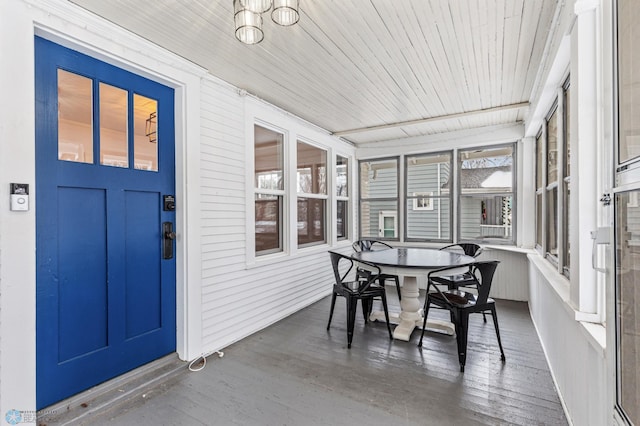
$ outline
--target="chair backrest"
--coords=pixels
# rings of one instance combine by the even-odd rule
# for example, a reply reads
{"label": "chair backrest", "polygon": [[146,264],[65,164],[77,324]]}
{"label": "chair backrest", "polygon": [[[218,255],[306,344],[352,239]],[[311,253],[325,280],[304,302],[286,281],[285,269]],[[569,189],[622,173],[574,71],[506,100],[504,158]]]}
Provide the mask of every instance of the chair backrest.
{"label": "chair backrest", "polygon": [[441,248],[440,250],[446,250],[450,251],[463,250],[464,254],[476,258],[481,254],[483,249],[480,245],[473,243],[458,243],[456,244],[452,244]]}
{"label": "chair backrest", "polygon": [[473,265],[474,275],[477,281],[478,293],[476,300],[476,304],[480,305],[486,303],[489,296],[494,275],[497,267],[500,262],[496,260],[486,261],[475,262]]}
{"label": "chair backrest", "polygon": [[362,239],[355,241],[352,245],[353,250],[357,252],[366,251],[370,251],[382,249],[387,249],[392,248],[392,246],[382,241],[373,239]]}
{"label": "chair backrest", "polygon": [[376,265],[363,261],[359,261],[357,262],[368,266],[372,271],[366,277],[366,281],[361,281],[357,287],[350,285],[351,282],[346,279],[353,268],[355,261],[347,255],[333,251],[329,251],[335,279],[337,285],[347,287],[352,290],[361,291],[359,292],[366,290],[372,282],[376,281],[382,270]]}

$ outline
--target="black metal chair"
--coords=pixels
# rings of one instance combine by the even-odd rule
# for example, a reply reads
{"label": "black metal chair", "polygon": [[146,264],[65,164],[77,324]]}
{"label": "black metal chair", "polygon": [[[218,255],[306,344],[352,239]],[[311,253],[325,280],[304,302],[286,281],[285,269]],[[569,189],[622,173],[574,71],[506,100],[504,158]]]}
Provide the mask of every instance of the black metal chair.
{"label": "black metal chair", "polygon": [[348,256],[333,251],[329,251],[336,283],[333,286],[333,290],[329,320],[327,326],[327,330],[329,330],[333,314],[336,298],[338,296],[345,297],[347,309],[347,326],[348,348],[350,348],[352,343],[357,307],[357,301],[361,300],[365,323],[368,323],[368,318],[374,298],[380,298],[382,302],[383,307],[390,339],[392,338],[392,334],[389,319],[385,290],[384,286],[379,285],[378,277],[380,274],[380,268],[376,265],[361,261],[357,261],[368,266],[372,270],[366,280],[358,277],[354,280],[348,282],[347,278],[354,266],[355,261]]}
{"label": "black metal chair", "polygon": [[[366,251],[370,251],[388,249],[393,248],[392,246],[382,241],[373,239],[361,239],[354,242],[352,245],[353,250],[357,252]],[[399,302],[401,299],[401,290],[398,275],[386,274],[385,273],[379,275],[378,279],[384,287],[386,280],[391,280],[395,281],[396,288]],[[365,277],[368,275],[369,271],[361,268],[357,269],[358,276]]]}
{"label": "black metal chair", "polygon": [[[469,266],[467,271],[456,270],[455,273],[451,274],[435,275],[432,278],[435,283],[441,285],[445,285],[450,291],[462,287],[470,287],[475,288],[476,282],[474,275],[473,266]],[[458,243],[445,246],[440,249],[455,252],[459,252],[472,257],[477,258],[482,253],[483,249],[480,245],[473,243]],[[486,316],[483,312],[483,319],[486,323]]]}
{"label": "black metal chair", "polygon": [[506,361],[501,341],[495,305],[495,301],[489,296],[494,274],[499,261],[483,261],[474,263],[474,271],[473,276],[478,291],[478,295],[456,289],[442,291],[433,279],[437,274],[452,268],[446,268],[430,272],[428,276],[428,285],[424,308],[424,318],[422,334],[418,346],[422,347],[422,343],[430,305],[449,310],[451,313],[451,319],[455,326],[458,354],[461,372],[464,372],[466,362],[468,326],[469,315],[473,313],[483,313],[487,310],[491,312],[498,342],[501,353],[501,361]]}

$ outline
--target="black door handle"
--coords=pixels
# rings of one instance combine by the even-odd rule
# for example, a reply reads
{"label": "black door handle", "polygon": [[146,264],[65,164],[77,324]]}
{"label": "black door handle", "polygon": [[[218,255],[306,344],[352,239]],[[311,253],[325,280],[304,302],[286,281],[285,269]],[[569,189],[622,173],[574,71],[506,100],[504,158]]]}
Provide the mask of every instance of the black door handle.
{"label": "black door handle", "polygon": [[162,226],[163,226],[162,232],[163,238],[163,259],[172,259],[174,255],[174,246],[173,242],[176,238],[176,234],[173,229],[173,222],[164,222]]}

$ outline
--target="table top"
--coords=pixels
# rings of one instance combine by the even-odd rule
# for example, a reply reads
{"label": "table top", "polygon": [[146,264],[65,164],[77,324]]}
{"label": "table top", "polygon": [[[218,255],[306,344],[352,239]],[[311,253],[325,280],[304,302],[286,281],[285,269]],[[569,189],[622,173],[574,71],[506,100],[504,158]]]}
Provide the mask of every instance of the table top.
{"label": "table top", "polygon": [[451,267],[468,265],[476,261],[473,257],[461,254],[453,253],[449,251],[425,248],[391,248],[391,249],[357,252],[350,256],[355,260],[359,260],[366,261],[381,266],[404,268],[423,269],[437,269],[451,266]]}

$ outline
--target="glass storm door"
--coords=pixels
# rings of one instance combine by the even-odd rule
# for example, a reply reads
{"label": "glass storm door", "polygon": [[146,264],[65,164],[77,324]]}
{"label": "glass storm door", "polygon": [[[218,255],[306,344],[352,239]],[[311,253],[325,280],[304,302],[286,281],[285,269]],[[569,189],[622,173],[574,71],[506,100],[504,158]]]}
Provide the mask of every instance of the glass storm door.
{"label": "glass storm door", "polygon": [[42,408],[174,351],[176,337],[174,232],[175,213],[172,206],[164,207],[164,195],[174,195],[174,93],[172,89],[40,38],[36,37],[36,228],[37,232],[36,361],[37,408]]}
{"label": "glass storm door", "polygon": [[624,413],[624,417],[636,425],[640,424],[640,385],[638,365],[640,365],[640,203],[640,189],[617,193],[615,198],[616,220],[616,333],[617,349],[617,401],[618,409]]}

